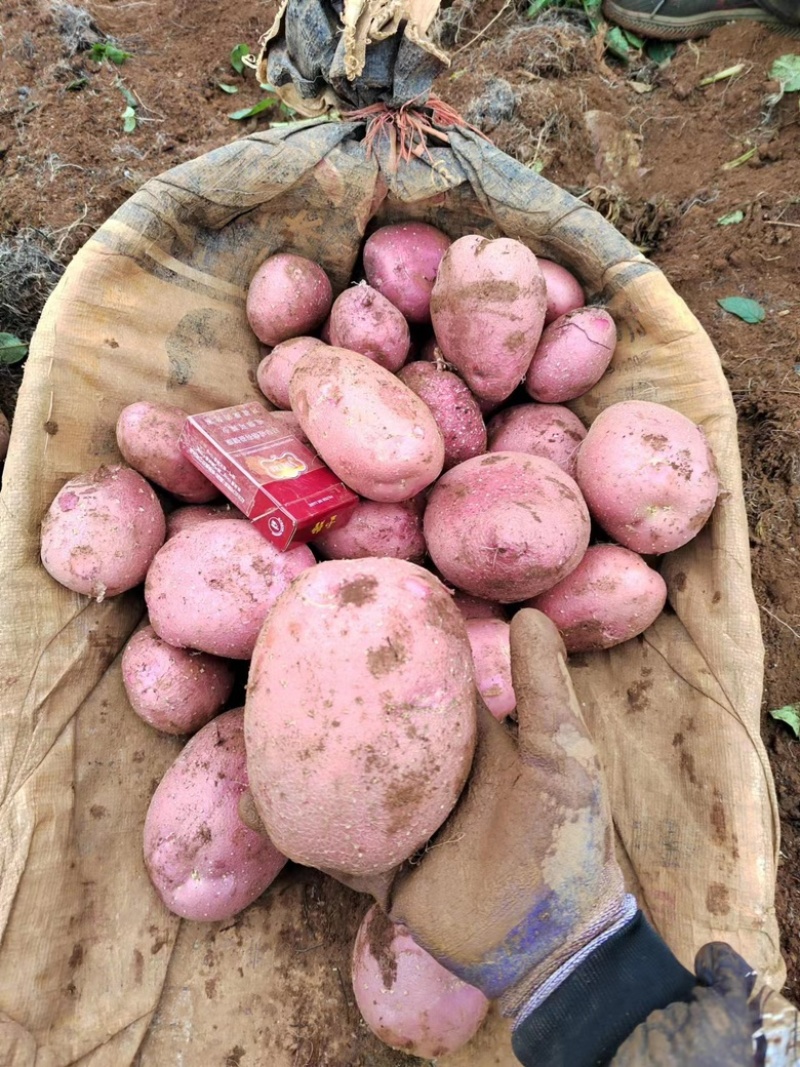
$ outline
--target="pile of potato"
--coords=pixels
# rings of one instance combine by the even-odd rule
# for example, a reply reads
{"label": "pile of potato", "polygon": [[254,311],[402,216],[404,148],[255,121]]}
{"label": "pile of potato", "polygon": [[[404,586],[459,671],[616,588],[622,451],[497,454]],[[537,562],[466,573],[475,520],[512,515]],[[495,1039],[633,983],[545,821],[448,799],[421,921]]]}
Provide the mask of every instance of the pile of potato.
{"label": "pile of potato", "polygon": [[[71,590],[101,600],[143,583],[149,621],[131,638],[122,658],[123,681],[133,710],[158,731],[193,736],[154,793],[144,832],[145,863],[157,892],[172,911],[197,921],[228,918],[261,896],[289,858],[347,879],[384,875],[423,847],[452,811],[468,775],[475,747],[478,695],[499,720],[514,713],[508,618],[519,606],[535,606],[556,622],[569,653],[608,648],[644,632],[664,608],[667,587],[652,563],[693,538],[711,514],[720,487],[703,431],[675,410],[651,402],[622,402],[605,409],[588,430],[566,405],[596,384],[612,360],[617,334],[609,311],[588,305],[577,279],[515,240],[468,235],[454,241],[428,224],[409,222],[376,229],[363,246],[363,276],[336,297],[322,267],[292,253],[273,254],[255,272],[247,297],[248,320],[264,348],[256,379],[265,397],[361,500],[348,524],[281,554],[185,459],[178,446],[185,411],[142,401],[121,412],[116,433],[125,465],[100,468],[65,483],[42,525],[42,562],[52,576]],[[486,1012],[486,1000],[429,961],[406,966],[407,935],[371,914],[355,949],[356,994],[368,1024],[388,1043],[428,1056],[454,1050],[474,1033]],[[245,707],[228,710],[240,665],[249,661]],[[408,990],[421,984],[435,1008],[422,1019]]]}

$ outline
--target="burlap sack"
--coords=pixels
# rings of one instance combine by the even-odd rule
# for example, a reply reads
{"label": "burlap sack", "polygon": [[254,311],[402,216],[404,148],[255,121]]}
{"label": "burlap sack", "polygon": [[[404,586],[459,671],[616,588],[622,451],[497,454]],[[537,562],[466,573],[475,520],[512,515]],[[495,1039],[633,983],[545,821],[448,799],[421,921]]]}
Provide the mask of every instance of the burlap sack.
{"label": "burlap sack", "polygon": [[[213,1065],[381,1067],[410,1061],[381,1047],[361,1025],[349,985],[350,941],[368,902],[313,872],[295,868],[233,923],[183,923],[165,911],[149,884],[141,858],[141,832],[149,796],[180,744],[145,727],[128,708],[120,680],[119,653],[144,612],[138,591],[97,604],[57,586],[39,565],[39,522],[61,484],[76,472],[119,459],[113,429],[121,407],[135,400],[165,401],[193,412],[254,399],[258,347],[244,320],[245,288],[258,262],[279,249],[319,260],[339,290],[348,283],[367,227],[407,218],[427,220],[455,237],[467,232],[513,236],[576,272],[591,297],[606,300],[618,324],[620,341],[611,370],[578,407],[587,422],[614,400],[641,398],[668,403],[705,427],[724,487],[710,524],[693,543],[663,560],[670,608],[644,636],[603,654],[575,658],[573,676],[605,767],[622,860],[632,888],[666,940],[688,966],[701,943],[728,940],[778,989],[784,977],[773,905],[778,827],[772,781],[759,733],[762,648],[749,568],[749,550],[732,400],[711,342],[664,277],[595,212],[469,133],[451,131],[450,143],[391,172],[362,142],[363,126],[354,122],[275,130],[235,142],[149,182],[80,250],[47,305],[33,343],[18,405],[0,505],[4,613],[0,629],[0,771],[3,787],[0,815],[0,1063],[21,1067],[209,1067]],[[512,1067],[507,1024],[495,1015],[470,1047],[439,1062],[450,1067]]]}

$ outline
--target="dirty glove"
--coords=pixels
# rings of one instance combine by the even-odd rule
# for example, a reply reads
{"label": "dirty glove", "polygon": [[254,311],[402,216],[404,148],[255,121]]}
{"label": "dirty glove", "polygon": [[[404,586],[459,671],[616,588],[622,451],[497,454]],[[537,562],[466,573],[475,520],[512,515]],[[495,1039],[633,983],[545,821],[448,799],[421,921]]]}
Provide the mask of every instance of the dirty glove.
{"label": "dirty glove", "polygon": [[[597,755],[589,737],[568,675],[564,647],[553,624],[538,611],[520,610],[511,623],[512,671],[519,723],[518,738],[481,708],[478,745],[471,776],[457,807],[418,861],[402,868],[391,886],[384,886],[383,901],[393,920],[405,923],[416,940],[452,972],[500,1002],[503,1012],[515,1020],[514,1049],[523,1063],[574,1067],[607,1062],[629,1033],[655,1009],[687,997],[695,981],[647,923],[624,888],[622,875],[614,856],[613,833]],[[613,1004],[605,994],[613,987],[618,992]]]}

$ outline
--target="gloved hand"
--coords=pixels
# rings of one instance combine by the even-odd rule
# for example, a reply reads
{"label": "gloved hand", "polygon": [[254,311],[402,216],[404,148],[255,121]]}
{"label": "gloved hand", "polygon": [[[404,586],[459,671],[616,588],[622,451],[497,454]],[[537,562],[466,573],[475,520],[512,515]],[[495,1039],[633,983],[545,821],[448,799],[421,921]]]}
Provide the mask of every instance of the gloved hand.
{"label": "gloved hand", "polygon": [[615,860],[610,814],[603,790],[598,758],[590,740],[567,671],[565,650],[555,626],[541,612],[521,609],[511,622],[512,674],[517,703],[518,739],[482,707],[479,719],[479,739],[471,778],[456,810],[430,844],[417,865],[403,868],[391,888],[390,915],[408,926],[417,941],[452,971],[493,999],[501,997],[504,1012],[513,1015],[564,966],[570,964],[583,949],[634,916],[636,904],[625,894],[621,872]]}

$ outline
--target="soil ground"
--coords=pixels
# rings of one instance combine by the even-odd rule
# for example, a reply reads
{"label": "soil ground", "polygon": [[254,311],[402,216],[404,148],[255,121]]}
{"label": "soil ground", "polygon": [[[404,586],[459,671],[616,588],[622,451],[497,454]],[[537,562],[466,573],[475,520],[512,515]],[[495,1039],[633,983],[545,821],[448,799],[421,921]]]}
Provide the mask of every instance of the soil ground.
{"label": "soil ground", "polygon": [[[738,408],[755,584],[767,649],[763,728],[780,799],[783,841],[777,903],[789,976],[786,994],[800,1005],[800,743],[767,712],[800,701],[800,209],[798,94],[777,99],[767,74],[775,57],[800,48],[780,36],[752,25],[722,27],[706,40],[681,45],[668,65],[632,64],[628,69],[605,60],[578,15],[531,23],[513,3],[455,3],[446,15],[445,39],[455,58],[436,90],[482,128],[498,146],[594,205],[660,265],[713,338]],[[28,0],[4,0],[0,36],[0,329],[29,337],[45,295],[71,256],[101,223],[147,178],[260,127],[270,115],[235,123],[227,115],[262,98],[255,80],[232,71],[227,56],[238,42],[254,43],[271,21],[271,5],[244,0],[232,7],[202,0],[106,0],[81,7]],[[764,322],[752,326],[721,310],[717,300],[731,295],[753,298],[767,310]],[[91,59],[87,48],[106,34],[133,56],[121,66]],[[19,371],[0,367],[0,407],[11,418]],[[123,132],[124,90],[136,98],[136,129]],[[702,87],[701,80],[736,65],[738,74]],[[742,220],[723,226],[717,220],[738,210]],[[219,88],[220,83],[236,86],[235,96]]]}

